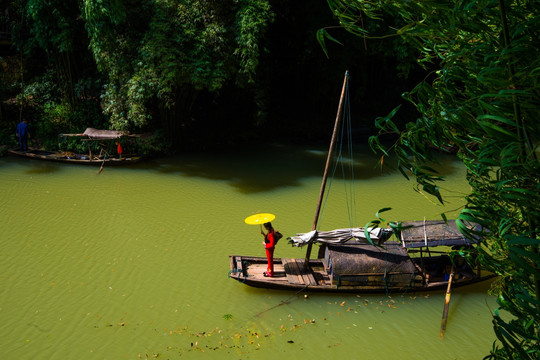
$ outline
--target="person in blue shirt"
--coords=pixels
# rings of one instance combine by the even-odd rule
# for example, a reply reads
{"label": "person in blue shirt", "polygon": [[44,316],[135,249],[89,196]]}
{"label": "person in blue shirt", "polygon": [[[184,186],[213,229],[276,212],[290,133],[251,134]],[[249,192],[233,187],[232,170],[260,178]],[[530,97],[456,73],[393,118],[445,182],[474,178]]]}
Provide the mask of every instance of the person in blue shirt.
{"label": "person in blue shirt", "polygon": [[19,140],[19,144],[21,152],[22,151],[27,151],[28,149],[29,127],[26,119],[24,119],[19,123],[16,128],[16,135]]}

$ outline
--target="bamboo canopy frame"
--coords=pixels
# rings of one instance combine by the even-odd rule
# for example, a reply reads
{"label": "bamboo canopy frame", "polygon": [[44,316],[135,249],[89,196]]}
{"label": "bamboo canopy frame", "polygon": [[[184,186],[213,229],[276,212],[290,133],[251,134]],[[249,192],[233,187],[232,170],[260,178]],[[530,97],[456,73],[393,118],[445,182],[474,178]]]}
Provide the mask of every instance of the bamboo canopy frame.
{"label": "bamboo canopy frame", "polygon": [[106,140],[117,139],[123,137],[140,137],[140,135],[136,135],[121,131],[113,130],[103,130],[91,128],[87,128],[83,133],[69,134],[61,134],[58,136],[65,137],[84,137],[91,140]]}

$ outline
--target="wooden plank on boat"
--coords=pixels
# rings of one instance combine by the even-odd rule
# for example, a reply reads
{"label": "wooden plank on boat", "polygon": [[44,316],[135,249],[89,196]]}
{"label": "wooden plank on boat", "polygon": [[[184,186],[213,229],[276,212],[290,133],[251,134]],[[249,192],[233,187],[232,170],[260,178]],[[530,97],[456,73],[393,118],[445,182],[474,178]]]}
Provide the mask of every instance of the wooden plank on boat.
{"label": "wooden plank on boat", "polygon": [[297,265],[304,280],[304,283],[310,285],[317,285],[317,283],[310,268],[305,267],[304,265],[305,259],[294,259]]}
{"label": "wooden plank on boat", "polygon": [[304,280],[300,273],[300,270],[294,259],[284,258],[282,258],[282,263],[284,267],[287,278],[290,283],[304,285]]}
{"label": "wooden plank on boat", "polygon": [[306,285],[318,285],[313,275],[310,270],[304,272],[304,259],[289,259],[283,258],[282,261],[287,277],[288,281],[295,284]]}
{"label": "wooden plank on boat", "polygon": [[239,257],[234,258],[236,259],[236,267],[238,270],[239,271],[243,271],[242,264],[242,259],[243,258]]}

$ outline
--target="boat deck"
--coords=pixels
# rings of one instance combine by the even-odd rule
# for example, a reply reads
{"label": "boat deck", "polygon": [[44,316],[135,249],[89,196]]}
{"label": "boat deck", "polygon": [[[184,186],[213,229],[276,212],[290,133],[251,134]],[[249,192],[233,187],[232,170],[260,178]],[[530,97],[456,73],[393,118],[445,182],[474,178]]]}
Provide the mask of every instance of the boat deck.
{"label": "boat deck", "polygon": [[300,289],[308,287],[313,288],[330,286],[330,280],[323,271],[323,266],[321,260],[310,260],[310,267],[306,270],[304,266],[304,259],[286,258],[274,258],[274,277],[265,277],[264,274],[267,268],[267,262],[266,258],[238,256],[230,256],[232,273],[229,276],[257,287],[292,288],[296,288]]}

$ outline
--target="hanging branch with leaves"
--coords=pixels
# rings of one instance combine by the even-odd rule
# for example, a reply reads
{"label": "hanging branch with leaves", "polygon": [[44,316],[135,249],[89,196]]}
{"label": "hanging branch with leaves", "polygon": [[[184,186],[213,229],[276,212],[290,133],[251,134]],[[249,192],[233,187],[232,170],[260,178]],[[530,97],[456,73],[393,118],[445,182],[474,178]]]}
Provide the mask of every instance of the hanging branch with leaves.
{"label": "hanging branch with leaves", "polygon": [[[501,276],[493,291],[498,295],[499,308],[494,312],[494,331],[503,348],[495,344],[488,359],[537,359],[540,355],[540,255],[538,251],[540,243],[539,227],[540,211],[540,165],[537,156],[540,139],[540,49],[540,10],[535,1],[525,0],[518,3],[510,1],[467,0],[455,2],[427,1],[375,1],[329,0],[328,4],[343,28],[369,41],[399,36],[418,51],[418,63],[432,71],[426,79],[403,96],[418,109],[419,117],[402,125],[394,120],[398,107],[388,115],[375,120],[380,134],[370,139],[371,147],[382,154],[382,158],[391,156],[397,158],[397,168],[407,178],[414,177],[420,189],[444,203],[436,183],[443,180],[428,164],[432,160],[435,149],[454,147],[467,170],[467,179],[472,189],[457,221],[461,231],[472,237],[481,238],[481,244],[475,250],[482,265]],[[394,17],[398,26],[384,29],[379,33],[367,32],[364,24],[368,21],[379,21],[384,15]],[[329,29],[321,29],[318,38],[324,49],[327,41],[334,41]],[[390,146],[383,146],[379,135],[393,134],[397,140]],[[503,320],[499,311],[509,312],[514,320]],[[482,225],[482,231],[471,231],[470,223]]]}

